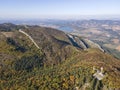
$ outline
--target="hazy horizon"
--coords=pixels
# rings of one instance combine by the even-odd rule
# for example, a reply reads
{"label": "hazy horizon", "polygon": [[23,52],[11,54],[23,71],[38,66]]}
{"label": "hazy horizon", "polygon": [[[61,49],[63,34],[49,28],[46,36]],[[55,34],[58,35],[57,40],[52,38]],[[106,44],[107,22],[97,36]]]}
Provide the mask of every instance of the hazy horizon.
{"label": "hazy horizon", "polygon": [[51,17],[53,16],[49,17],[28,17],[30,18],[24,17],[16,17],[4,18],[0,17],[0,20],[45,20],[49,19],[54,20],[88,20],[92,19],[101,20],[108,20],[106,19],[110,20],[108,19],[113,20],[120,19],[120,15],[83,15],[81,16],[61,16]]}

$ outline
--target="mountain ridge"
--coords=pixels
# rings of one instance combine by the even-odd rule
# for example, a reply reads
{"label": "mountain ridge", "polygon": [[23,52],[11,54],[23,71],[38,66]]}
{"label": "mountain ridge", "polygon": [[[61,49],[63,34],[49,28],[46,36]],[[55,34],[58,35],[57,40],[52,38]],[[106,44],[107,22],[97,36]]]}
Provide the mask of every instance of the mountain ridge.
{"label": "mountain ridge", "polygon": [[[70,39],[67,34],[61,31],[55,29],[36,26],[28,26],[25,29],[23,25],[23,29],[22,30],[28,34],[37,44],[40,48],[40,49],[36,47],[34,43],[31,41],[29,37],[18,31],[22,28],[18,28],[11,30],[13,31],[8,31],[6,32],[0,31],[0,64],[0,76],[1,74],[0,83],[0,89],[4,90],[7,89],[17,89],[24,90],[29,89],[36,90],[34,89],[41,90],[72,90],[76,88],[81,89],[85,86],[87,86],[85,88],[89,90],[104,90],[105,87],[108,90],[112,89],[119,90],[120,83],[119,75],[120,77],[120,61],[112,56],[108,54],[101,51],[100,49],[93,45],[93,46],[89,45],[87,42],[83,42],[84,39],[78,36],[76,36],[72,35],[73,39],[74,40],[76,44],[72,43]],[[98,69],[102,67],[104,68],[104,72],[105,76],[102,80],[98,80],[92,76],[96,72],[94,71],[93,70],[93,66]],[[86,43],[86,47],[82,45],[79,41],[82,41],[85,45]],[[85,83],[89,83],[88,87]]]}

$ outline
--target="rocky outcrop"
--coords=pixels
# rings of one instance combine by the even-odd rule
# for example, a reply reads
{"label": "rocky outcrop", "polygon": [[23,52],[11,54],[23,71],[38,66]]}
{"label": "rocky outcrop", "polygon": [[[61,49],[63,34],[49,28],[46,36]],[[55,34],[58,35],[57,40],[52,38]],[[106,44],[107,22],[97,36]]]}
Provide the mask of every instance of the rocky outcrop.
{"label": "rocky outcrop", "polygon": [[86,50],[88,48],[97,48],[101,50],[103,52],[104,52],[104,48],[103,50],[102,48],[99,44],[95,43],[92,41],[87,39],[81,38],[78,36],[73,35],[71,34],[67,34],[68,37],[73,45],[74,46],[75,46],[82,49]]}

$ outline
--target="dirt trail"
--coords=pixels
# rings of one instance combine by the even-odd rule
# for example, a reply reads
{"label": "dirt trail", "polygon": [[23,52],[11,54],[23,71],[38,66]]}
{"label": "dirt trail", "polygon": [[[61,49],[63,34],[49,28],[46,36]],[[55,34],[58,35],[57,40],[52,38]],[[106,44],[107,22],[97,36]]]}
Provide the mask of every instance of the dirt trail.
{"label": "dirt trail", "polygon": [[39,50],[40,48],[30,35],[29,35],[25,32],[20,29],[19,28],[19,32],[20,32],[27,36],[34,44]]}

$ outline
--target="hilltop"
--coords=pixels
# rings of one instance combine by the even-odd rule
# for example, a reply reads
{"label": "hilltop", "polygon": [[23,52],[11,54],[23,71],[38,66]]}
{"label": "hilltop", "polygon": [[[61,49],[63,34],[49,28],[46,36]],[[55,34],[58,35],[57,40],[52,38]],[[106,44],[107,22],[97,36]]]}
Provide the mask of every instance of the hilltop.
{"label": "hilltop", "polygon": [[[120,72],[120,60],[104,52],[104,50],[97,44],[87,39],[85,39],[79,36],[70,34],[67,34],[61,31],[51,28],[42,27],[34,25],[34,26],[25,25],[4,24],[2,25],[1,23],[0,28],[0,82],[0,89],[3,90],[9,89],[12,90],[18,89],[21,90],[75,90],[84,90],[82,89],[89,90],[107,90],[114,89],[118,90],[120,87],[120,78],[119,80]],[[93,76],[96,72],[93,68],[93,67],[99,70],[102,66],[103,67],[103,71],[102,73],[106,76],[101,80],[99,80]]]}

